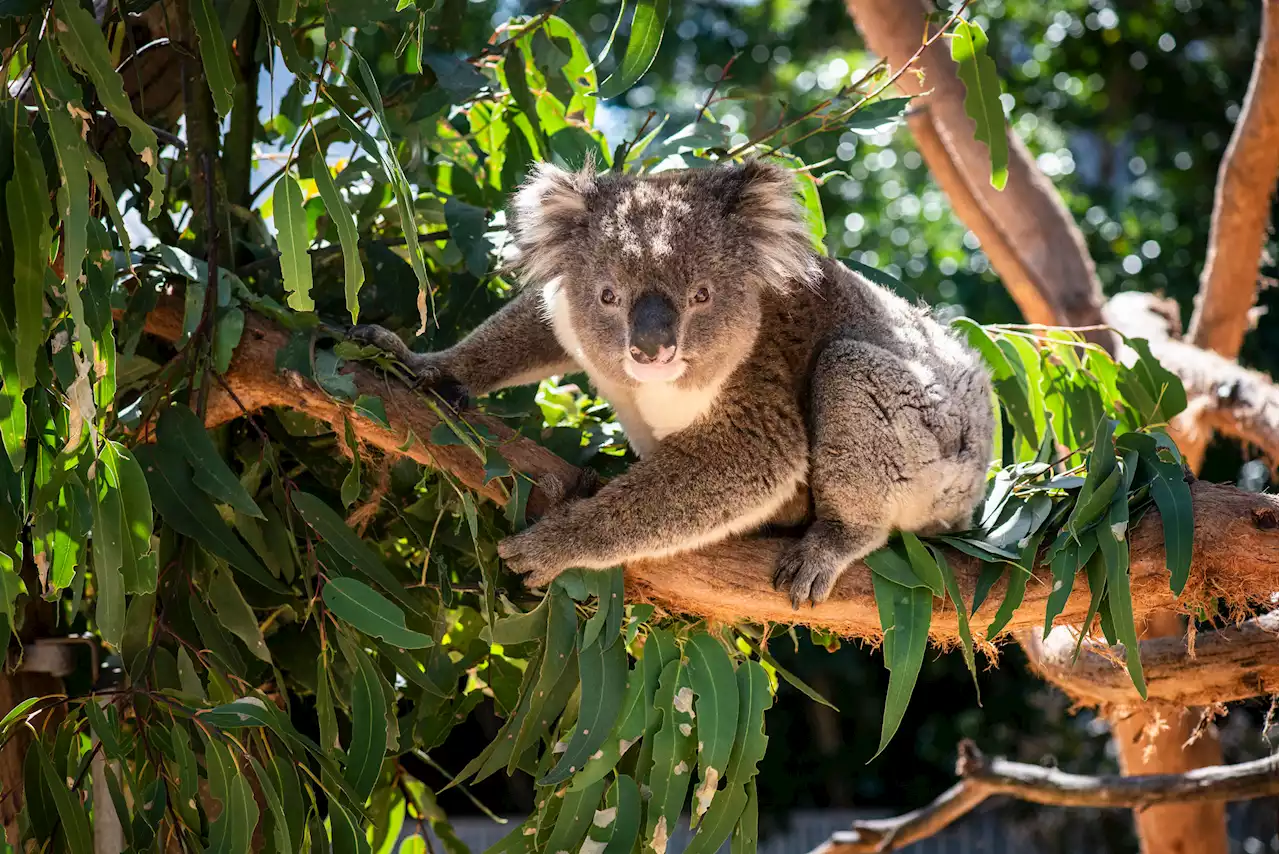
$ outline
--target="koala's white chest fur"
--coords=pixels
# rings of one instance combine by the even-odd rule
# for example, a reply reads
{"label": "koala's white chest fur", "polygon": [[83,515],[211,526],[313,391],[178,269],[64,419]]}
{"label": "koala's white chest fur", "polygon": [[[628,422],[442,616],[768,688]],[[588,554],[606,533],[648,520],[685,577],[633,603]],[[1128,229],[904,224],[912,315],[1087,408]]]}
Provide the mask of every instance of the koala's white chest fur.
{"label": "koala's white chest fur", "polygon": [[709,411],[721,389],[722,381],[706,388],[683,389],[669,383],[653,383],[630,387],[613,382],[601,374],[586,357],[573,327],[567,303],[555,285],[547,285],[542,293],[557,339],[567,352],[587,373],[601,395],[610,402],[631,444],[638,454],[645,456],[652,452],[661,440],[688,427]]}

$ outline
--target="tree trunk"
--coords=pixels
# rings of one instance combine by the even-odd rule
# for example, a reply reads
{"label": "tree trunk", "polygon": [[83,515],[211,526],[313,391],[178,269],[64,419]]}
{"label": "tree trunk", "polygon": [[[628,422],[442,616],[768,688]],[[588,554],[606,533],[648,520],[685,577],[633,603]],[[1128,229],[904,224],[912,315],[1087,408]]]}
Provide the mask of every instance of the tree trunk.
{"label": "tree trunk", "polygon": [[[1210,725],[1196,738],[1202,710],[1194,708],[1179,708],[1168,716],[1136,706],[1128,714],[1118,713],[1111,716],[1112,737],[1116,744],[1121,771],[1126,775],[1179,774],[1199,768],[1222,764],[1222,751],[1215,727]],[[1205,801],[1171,806],[1155,806],[1135,811],[1134,815],[1142,854],[1228,854],[1225,803]],[[1142,638],[1168,637],[1186,633],[1185,619],[1174,612],[1156,612],[1147,619]]]}

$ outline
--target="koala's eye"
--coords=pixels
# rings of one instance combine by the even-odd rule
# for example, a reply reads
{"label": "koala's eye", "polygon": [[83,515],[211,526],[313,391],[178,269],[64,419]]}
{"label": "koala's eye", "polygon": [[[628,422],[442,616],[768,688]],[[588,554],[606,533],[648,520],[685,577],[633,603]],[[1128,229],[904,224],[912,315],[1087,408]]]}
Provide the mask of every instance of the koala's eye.
{"label": "koala's eye", "polygon": [[709,290],[705,287],[700,287],[695,293],[693,297],[693,302],[701,304],[709,301],[710,297]]}
{"label": "koala's eye", "polygon": [[600,294],[600,301],[606,305],[613,305],[617,303],[618,298],[614,290],[611,288],[605,287]]}

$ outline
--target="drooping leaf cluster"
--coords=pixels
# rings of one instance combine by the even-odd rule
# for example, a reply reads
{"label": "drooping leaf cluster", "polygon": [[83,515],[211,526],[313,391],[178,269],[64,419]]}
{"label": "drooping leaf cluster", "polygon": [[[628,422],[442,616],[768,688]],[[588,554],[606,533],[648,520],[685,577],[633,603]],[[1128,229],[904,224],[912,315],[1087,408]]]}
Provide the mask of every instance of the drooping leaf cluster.
{"label": "drooping leaf cluster", "polygon": [[[908,532],[868,558],[884,635],[883,650],[890,677],[880,747],[882,751],[899,726],[927,648],[934,598],[947,599],[956,610],[965,660],[977,685],[972,619],[998,581],[1005,579],[1004,597],[982,637],[989,642],[998,637],[1022,603],[1032,569],[1037,566],[1051,566],[1053,582],[1044,617],[1045,637],[1063,610],[1079,576],[1083,575],[1092,596],[1075,648],[1097,621],[1108,643],[1125,645],[1125,662],[1138,695],[1146,696],[1130,592],[1128,531],[1153,505],[1161,515],[1171,592],[1178,596],[1186,584],[1191,563],[1193,523],[1190,489],[1180,454],[1163,427],[1187,405],[1182,383],[1153,358],[1145,340],[1126,340],[1120,362],[1073,331],[1030,326],[981,326],[961,317],[952,326],[983,358],[993,377],[997,430],[994,471],[972,529],[921,540]],[[972,602],[966,602],[943,552],[935,546],[945,544],[980,560],[982,568]]]}

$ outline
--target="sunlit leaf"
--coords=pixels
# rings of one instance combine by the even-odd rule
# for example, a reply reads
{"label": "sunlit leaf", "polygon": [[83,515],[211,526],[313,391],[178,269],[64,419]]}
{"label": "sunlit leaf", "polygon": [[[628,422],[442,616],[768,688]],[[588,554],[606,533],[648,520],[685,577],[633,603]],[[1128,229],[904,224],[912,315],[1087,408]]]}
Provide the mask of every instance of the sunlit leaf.
{"label": "sunlit leaf", "polygon": [[600,84],[598,97],[607,99],[622,94],[640,80],[651,65],[659,50],[670,9],[669,0],[635,0],[635,10],[632,19],[627,49],[616,71]]}
{"label": "sunlit leaf", "polygon": [[953,33],[949,35],[951,58],[956,63],[958,75],[966,89],[964,104],[966,113],[977,125],[975,135],[977,140],[986,144],[990,155],[990,183],[996,190],[1003,190],[1008,178],[1008,142],[1003,109],[1000,101],[1001,89],[995,63],[987,52],[988,42],[986,34],[977,24],[962,19],[957,21]]}
{"label": "sunlit leaf", "polygon": [[273,215],[275,219],[277,242],[280,253],[280,265],[290,308],[299,311],[314,311],[314,303],[311,295],[312,285],[312,273],[311,258],[308,251],[309,238],[306,212],[303,207],[302,191],[296,179],[290,173],[286,173],[277,180],[273,194]]}

